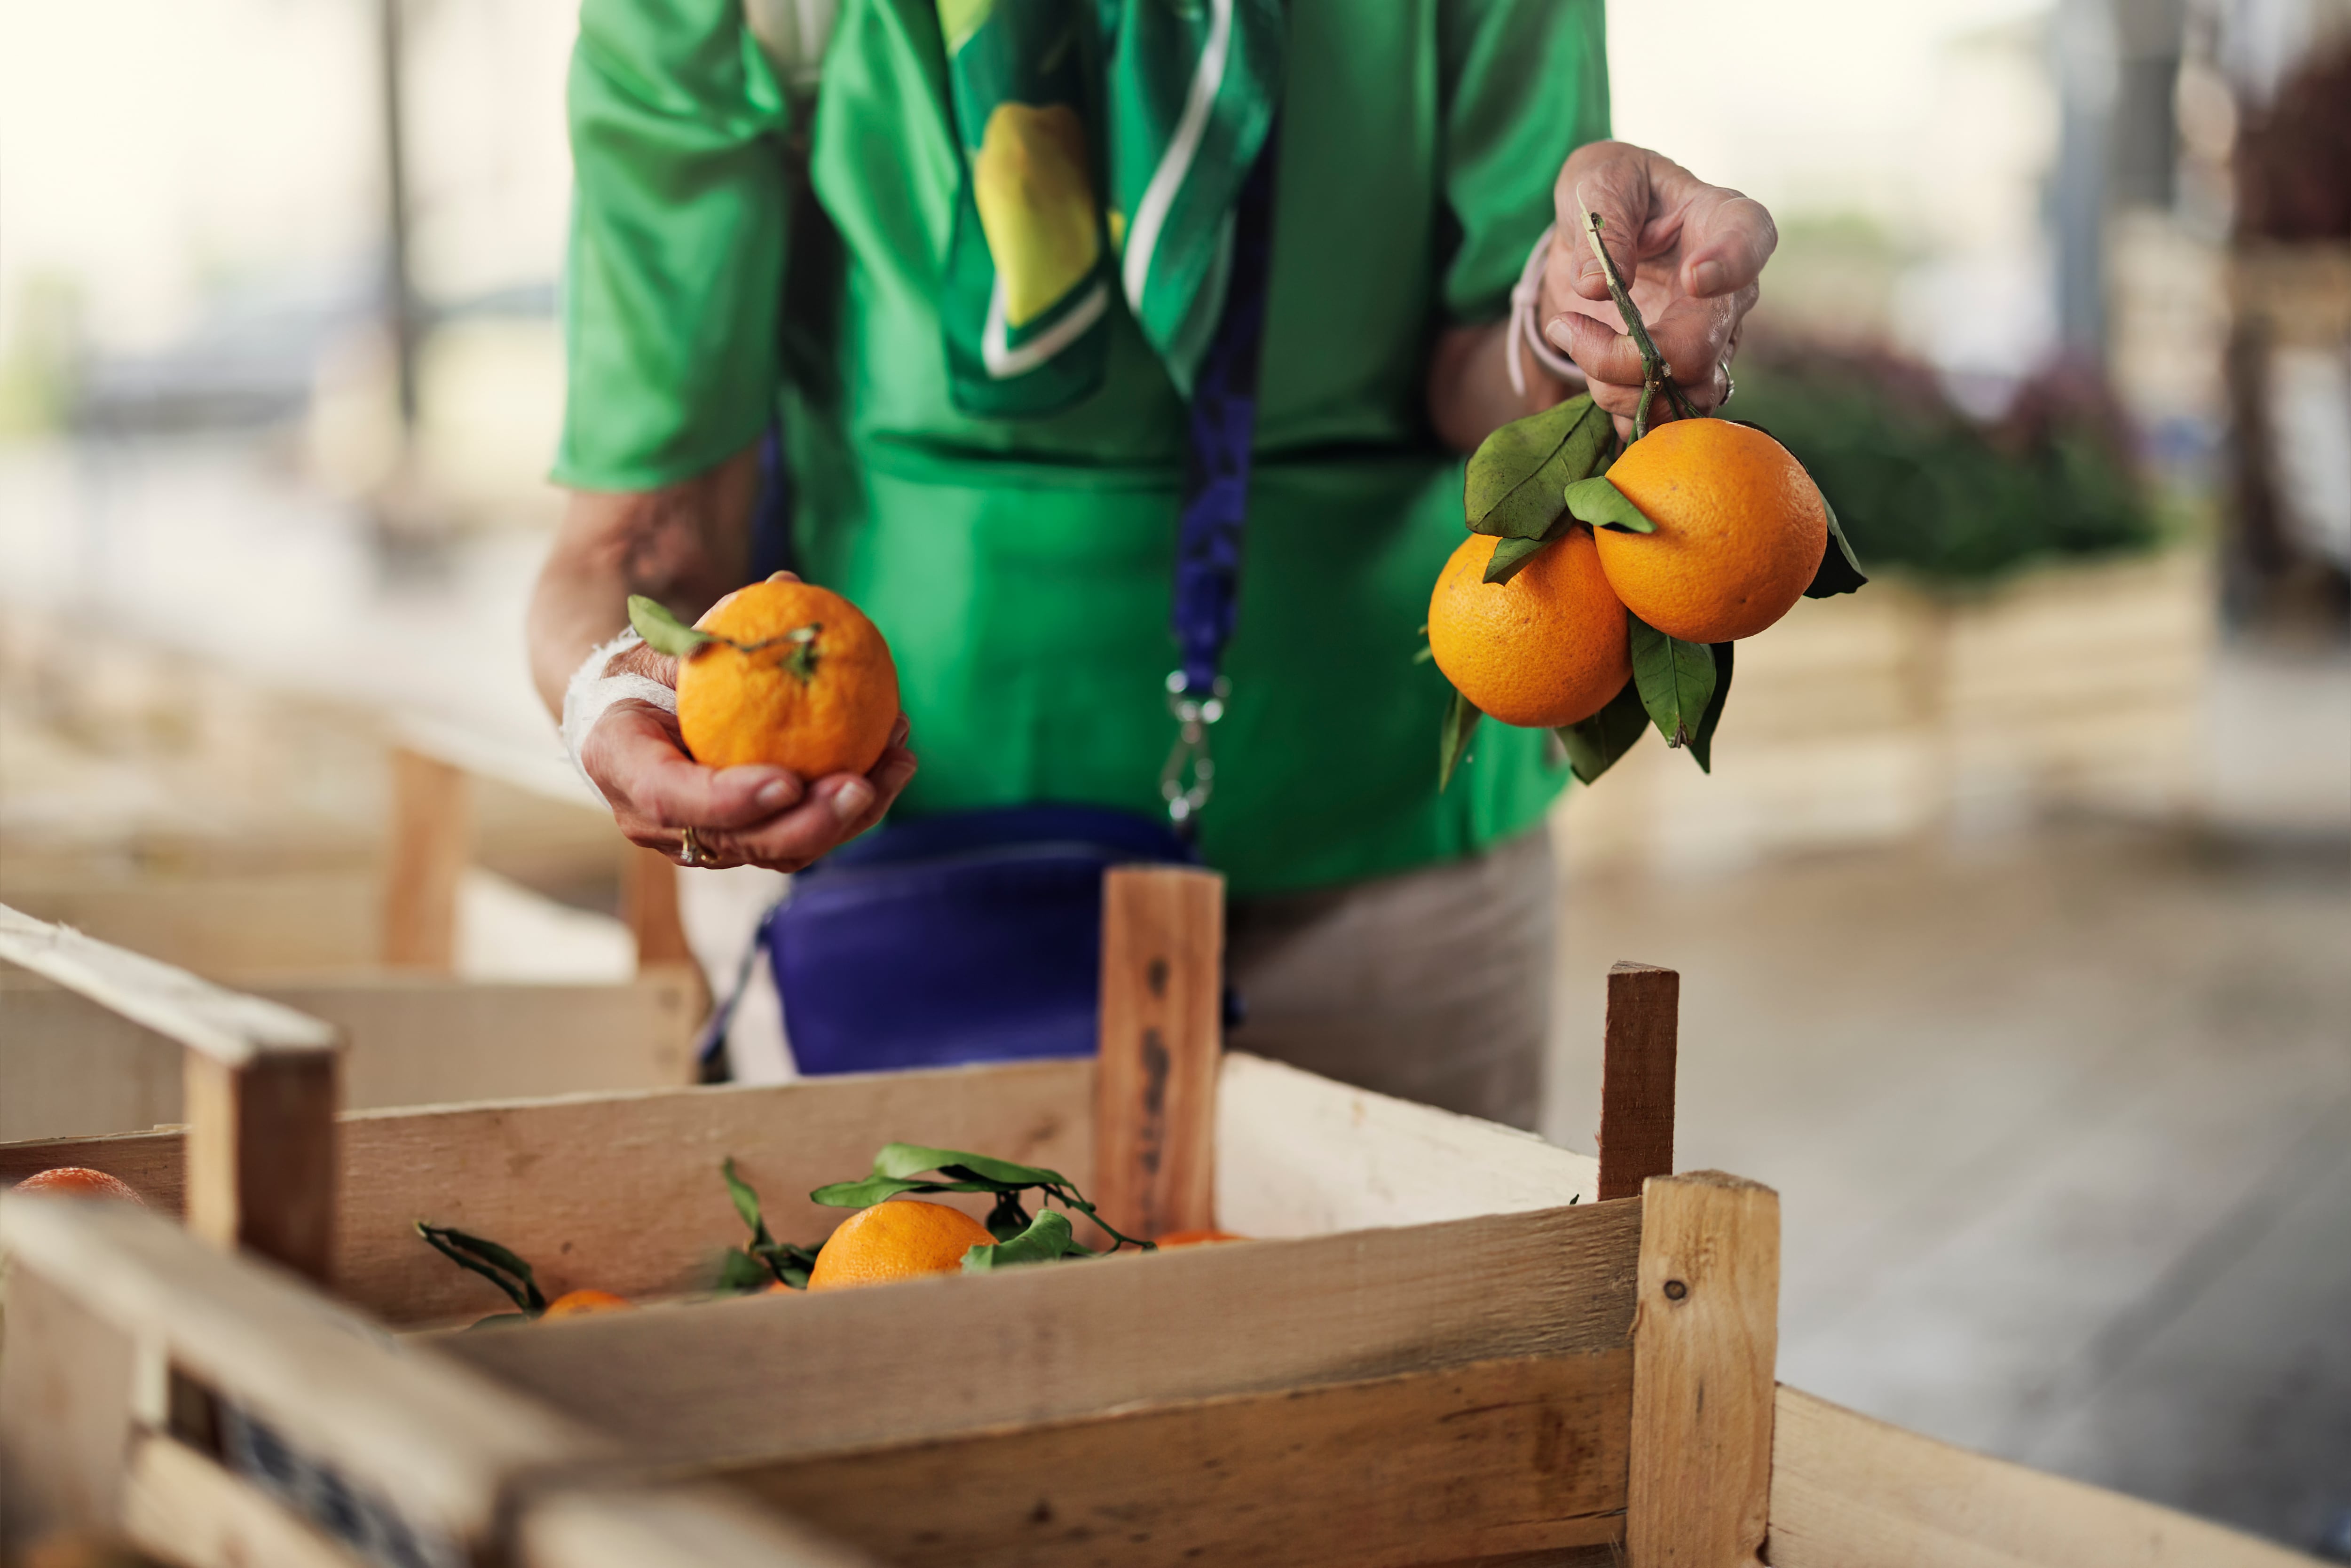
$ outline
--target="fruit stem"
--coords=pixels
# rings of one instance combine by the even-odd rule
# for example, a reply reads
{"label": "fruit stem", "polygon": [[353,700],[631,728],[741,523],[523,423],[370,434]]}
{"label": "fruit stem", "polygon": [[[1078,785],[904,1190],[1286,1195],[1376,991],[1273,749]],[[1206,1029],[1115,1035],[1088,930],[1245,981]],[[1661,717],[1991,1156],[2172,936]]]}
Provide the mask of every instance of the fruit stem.
{"label": "fruit stem", "polygon": [[1635,419],[1632,439],[1637,440],[1646,434],[1648,406],[1655,393],[1662,389],[1678,418],[1687,419],[1696,417],[1653,340],[1630,296],[1628,287],[1602,241],[1604,219],[1585,204],[1579,186],[1577,199],[1588,243],[1602,267],[1608,289],[1643,360],[1645,382],[1641,403]]}

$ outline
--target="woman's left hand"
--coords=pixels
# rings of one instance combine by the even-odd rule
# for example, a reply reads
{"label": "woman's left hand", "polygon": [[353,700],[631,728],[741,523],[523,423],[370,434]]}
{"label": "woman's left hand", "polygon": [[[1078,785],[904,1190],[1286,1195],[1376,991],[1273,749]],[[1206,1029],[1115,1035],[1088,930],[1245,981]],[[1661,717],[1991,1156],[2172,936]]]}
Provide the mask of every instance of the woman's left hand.
{"label": "woman's left hand", "polygon": [[[1594,399],[1627,434],[1642,391],[1643,366],[1583,229],[1583,208],[1603,218],[1603,239],[1656,345],[1689,402],[1702,411],[1719,405],[1729,392],[1729,363],[1742,319],[1759,298],[1758,276],[1777,245],[1776,226],[1763,205],[1734,191],[1708,184],[1657,153],[1620,142],[1585,144],[1568,158],[1555,186],[1556,229],[1546,267],[1539,312],[1545,338],[1585,371]],[[1652,404],[1652,420],[1672,417],[1662,397]]]}

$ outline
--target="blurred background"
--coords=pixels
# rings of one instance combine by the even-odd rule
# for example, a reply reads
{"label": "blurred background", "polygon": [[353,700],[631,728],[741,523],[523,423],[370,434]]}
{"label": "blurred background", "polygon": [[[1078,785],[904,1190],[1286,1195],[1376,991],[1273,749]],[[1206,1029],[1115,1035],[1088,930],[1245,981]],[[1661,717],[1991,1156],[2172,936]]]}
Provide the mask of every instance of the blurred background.
{"label": "blurred background", "polygon": [[[1739,413],[1777,431],[1822,480],[1876,582],[1858,598],[1813,602],[1744,649],[1712,778],[1651,743],[1558,812],[1565,907],[1551,1135],[1588,1147],[1595,1120],[1603,972],[1618,956],[1683,970],[1682,1165],[1721,1165],[1779,1185],[1787,1206],[1782,1375],[1822,1395],[1928,1432],[2351,1557],[2351,0],[1685,0],[1610,6],[1618,131],[1767,202],[1784,235],[1739,358]],[[560,503],[543,480],[560,412],[557,287],[569,194],[561,102],[573,11],[561,0],[139,0],[92,9],[0,0],[0,899],[225,977],[386,963],[493,980],[600,980],[687,956],[664,873],[623,852],[562,765],[525,676],[519,608]]]}

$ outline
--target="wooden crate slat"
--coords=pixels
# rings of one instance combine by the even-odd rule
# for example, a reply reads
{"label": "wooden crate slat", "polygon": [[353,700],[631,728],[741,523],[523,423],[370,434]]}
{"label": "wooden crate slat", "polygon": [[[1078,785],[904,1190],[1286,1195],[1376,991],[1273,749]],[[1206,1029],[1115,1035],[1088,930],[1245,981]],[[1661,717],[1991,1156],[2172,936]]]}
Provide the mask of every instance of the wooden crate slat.
{"label": "wooden crate slat", "polygon": [[267,1054],[235,1067],[194,1051],[186,1053],[183,1081],[189,1127],[186,1134],[183,1207],[191,1231],[228,1250],[248,1249],[321,1283],[331,1278],[337,1216],[339,1062],[336,1051]]}
{"label": "wooden crate slat", "polygon": [[[863,1173],[881,1144],[894,1135],[1084,1174],[1092,1169],[1094,1062],[1086,1060],[832,1078],[782,1084],[599,1094],[343,1114],[340,1119],[341,1210],[332,1273],[338,1295],[397,1325],[504,1310],[495,1290],[437,1256],[413,1231],[419,1218],[488,1235],[532,1261],[550,1291],[592,1285],[636,1297],[707,1289],[720,1251],[745,1239],[718,1174],[728,1155],[759,1190],[776,1235],[818,1241],[843,1215],[805,1200],[811,1187]],[[183,1134],[166,1132],[0,1145],[0,1184],[61,1164],[84,1164],[121,1177],[164,1213],[182,1207]]]}
{"label": "wooden crate slat", "polygon": [[122,1531],[131,1541],[166,1561],[192,1568],[366,1568],[362,1561],[207,1457],[170,1437],[152,1433],[134,1437],[125,1467],[120,1516]]}
{"label": "wooden crate slat", "polygon": [[1670,1174],[1673,1166],[1679,973],[1667,967],[1619,961],[1608,972],[1599,1139],[1599,1197],[1605,1200],[1639,1196],[1647,1177]]}
{"label": "wooden crate slat", "polygon": [[137,1375],[138,1343],[120,1328],[89,1314],[70,1294],[20,1263],[5,1280],[5,1322],[9,1352],[0,1355],[0,1557],[55,1529],[112,1518],[120,1505],[122,1456]]}
{"label": "wooden crate slat", "polygon": [[[253,992],[327,1022],[344,1033],[344,1107],[366,1109],[690,1084],[697,987],[680,970],[660,967],[625,982],[585,984],[473,982],[382,973],[256,983]],[[0,1079],[11,1091],[0,1100],[0,1140],[125,1133],[184,1120],[180,1048],[84,997],[27,977],[0,986]]]}
{"label": "wooden crate slat", "polygon": [[1446,1111],[1343,1085],[1288,1065],[1238,1052],[1227,1052],[1218,1095],[1216,1210],[1224,1228],[1255,1238],[1318,1236],[1376,1227],[1424,1224],[1594,1202],[1598,1192],[1598,1162],[1527,1134]]}
{"label": "wooden crate slat", "polygon": [[2313,1568],[2314,1558],[2165,1508],[1963,1449],[1858,1415],[1792,1388],[1778,1390],[1771,1485],[1769,1558],[1776,1568]]}
{"label": "wooden crate slat", "polygon": [[42,1139],[0,1144],[0,1191],[40,1171],[64,1166],[78,1166],[99,1170],[126,1182],[160,1213],[176,1216],[184,1211],[185,1144],[183,1129],[175,1127],[141,1133],[109,1134],[82,1138]]}
{"label": "wooden crate slat", "polygon": [[904,1568],[1075,1568],[1110,1561],[1137,1568],[1171,1568],[1203,1561],[1231,1568],[1398,1568],[1469,1551],[1480,1556],[1607,1542],[1621,1535],[1632,1377],[1631,1353],[1625,1348],[1571,1357],[1511,1359],[1343,1385],[1194,1402],[725,1472],[726,1479]]}
{"label": "wooden crate slat", "polygon": [[516,1529],[515,1568],[881,1568],[873,1560],[798,1524],[758,1510],[733,1491],[715,1486],[683,1485],[659,1488],[622,1486],[551,1492],[527,1500]]}
{"label": "wooden crate slat", "polygon": [[1712,1171],[1653,1178],[1646,1185],[1640,1251],[1625,1541],[1629,1568],[1753,1564],[1765,1540],[1771,1479],[1780,1261],[1778,1195],[1760,1184]]}
{"label": "wooden crate slat", "polygon": [[608,1448],[525,1399],[476,1377],[423,1345],[406,1345],[286,1274],[223,1254],[155,1215],[127,1205],[0,1197],[0,1243],[11,1255],[11,1353],[4,1364],[16,1375],[17,1294],[27,1278],[69,1291],[78,1311],[131,1338],[143,1357],[166,1363],[270,1427],[310,1458],[395,1500],[418,1526],[463,1542],[482,1539],[495,1526],[500,1494],[513,1476],[553,1464],[603,1458]]}
{"label": "wooden crate slat", "polygon": [[187,1048],[232,1067],[244,1066],[267,1054],[334,1051],[339,1038],[332,1026],[265,999],[224,989],[185,971],[0,905],[0,957],[76,991]]}
{"label": "wooden crate slat", "polygon": [[1125,1234],[1145,1238],[1214,1227],[1215,1112],[1222,1038],[1223,880],[1213,873],[1179,865],[1114,867],[1104,875],[1095,1167],[1089,1197],[1107,1220]]}
{"label": "wooden crate slat", "polygon": [[392,1323],[417,1323],[504,1309],[492,1288],[439,1259],[413,1234],[419,1218],[492,1237],[533,1262],[549,1291],[588,1286],[635,1297],[708,1290],[720,1251],[747,1239],[719,1176],[727,1156],[759,1192],[773,1233],[786,1240],[820,1241],[845,1213],[807,1202],[811,1187],[864,1174],[880,1145],[893,1137],[1081,1172],[1092,1168],[1092,1061],[1072,1061],[810,1080],[782,1085],[664,1091],[351,1115],[343,1120],[346,1192],[337,1290]]}
{"label": "wooden crate slat", "polygon": [[866,1291],[758,1297],[680,1309],[601,1315],[519,1331],[453,1334],[437,1341],[448,1354],[621,1439],[690,1464],[781,1458],[851,1445],[917,1440],[1006,1424],[1091,1415],[1135,1402],[1179,1400],[1356,1380],[1517,1355],[1565,1355],[1619,1347],[1629,1334],[1641,1210],[1629,1201],[1289,1241],[1222,1245],[972,1278],[940,1276]]}

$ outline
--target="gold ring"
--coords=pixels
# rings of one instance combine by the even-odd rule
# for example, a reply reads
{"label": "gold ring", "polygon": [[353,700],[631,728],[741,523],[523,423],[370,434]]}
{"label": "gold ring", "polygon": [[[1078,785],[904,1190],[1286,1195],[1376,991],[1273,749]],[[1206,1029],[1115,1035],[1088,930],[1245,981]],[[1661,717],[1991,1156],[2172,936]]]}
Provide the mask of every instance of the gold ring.
{"label": "gold ring", "polygon": [[689,826],[684,829],[680,852],[683,863],[689,867],[698,867],[708,863],[712,857],[698,844],[693,827]]}

